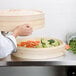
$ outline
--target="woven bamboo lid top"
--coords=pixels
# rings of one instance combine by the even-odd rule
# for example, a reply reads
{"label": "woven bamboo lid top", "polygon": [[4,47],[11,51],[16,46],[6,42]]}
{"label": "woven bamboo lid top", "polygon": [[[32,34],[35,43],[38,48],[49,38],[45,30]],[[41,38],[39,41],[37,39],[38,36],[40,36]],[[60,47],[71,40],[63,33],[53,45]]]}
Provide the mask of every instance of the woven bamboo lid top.
{"label": "woven bamboo lid top", "polygon": [[23,16],[34,15],[38,15],[43,13],[41,11],[33,10],[18,10],[20,9],[16,10],[15,9],[13,10],[0,10],[0,16]]}

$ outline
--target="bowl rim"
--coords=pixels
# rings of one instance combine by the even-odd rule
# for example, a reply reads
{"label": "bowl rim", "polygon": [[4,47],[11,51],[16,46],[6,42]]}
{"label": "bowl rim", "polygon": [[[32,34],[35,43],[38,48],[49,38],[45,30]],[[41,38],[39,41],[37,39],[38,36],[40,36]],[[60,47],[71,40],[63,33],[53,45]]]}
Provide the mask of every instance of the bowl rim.
{"label": "bowl rim", "polygon": [[[55,39],[53,40],[58,40],[60,43],[60,45],[58,46],[47,48],[32,48],[20,47],[18,45],[17,49],[18,48],[22,49],[20,48],[25,49],[53,49],[63,47],[65,46],[65,44],[62,40],[55,38],[51,37],[47,37],[45,38]],[[35,37],[34,39],[38,38],[36,39],[42,39],[40,37]],[[32,39],[34,38],[30,38],[28,39]],[[21,40],[23,41],[22,38]],[[27,39],[27,38],[26,37],[26,39]]]}

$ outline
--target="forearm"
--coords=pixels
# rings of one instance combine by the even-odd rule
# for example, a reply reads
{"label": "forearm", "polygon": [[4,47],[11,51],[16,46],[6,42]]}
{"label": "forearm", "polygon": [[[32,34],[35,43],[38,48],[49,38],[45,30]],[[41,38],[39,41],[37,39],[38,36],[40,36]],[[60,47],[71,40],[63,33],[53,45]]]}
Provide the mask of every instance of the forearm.
{"label": "forearm", "polygon": [[14,37],[11,35],[7,36],[9,35],[5,36],[7,37],[3,36],[0,32],[0,58],[2,58],[7,56],[13,52],[16,51],[16,45],[17,47],[16,42],[16,41]]}

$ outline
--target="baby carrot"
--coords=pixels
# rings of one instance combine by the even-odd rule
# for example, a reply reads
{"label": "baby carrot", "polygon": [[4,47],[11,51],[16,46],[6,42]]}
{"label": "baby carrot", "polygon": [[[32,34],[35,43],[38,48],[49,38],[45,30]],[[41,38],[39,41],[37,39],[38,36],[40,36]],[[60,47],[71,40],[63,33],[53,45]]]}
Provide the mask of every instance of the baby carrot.
{"label": "baby carrot", "polygon": [[67,50],[71,48],[69,47],[71,46],[67,45],[65,47]]}

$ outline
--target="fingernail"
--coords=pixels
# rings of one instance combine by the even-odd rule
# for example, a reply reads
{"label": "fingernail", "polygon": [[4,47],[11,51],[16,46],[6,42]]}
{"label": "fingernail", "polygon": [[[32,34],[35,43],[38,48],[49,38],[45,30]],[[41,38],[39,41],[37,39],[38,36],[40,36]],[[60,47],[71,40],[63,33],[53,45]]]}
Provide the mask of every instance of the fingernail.
{"label": "fingernail", "polygon": [[25,26],[28,28],[29,28],[29,26]]}

